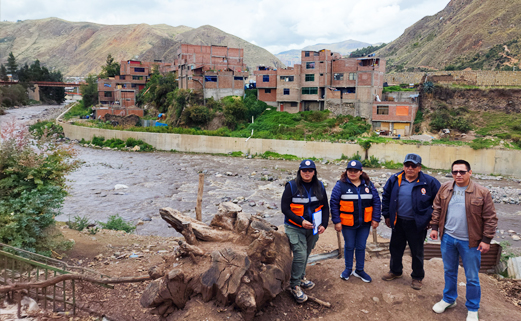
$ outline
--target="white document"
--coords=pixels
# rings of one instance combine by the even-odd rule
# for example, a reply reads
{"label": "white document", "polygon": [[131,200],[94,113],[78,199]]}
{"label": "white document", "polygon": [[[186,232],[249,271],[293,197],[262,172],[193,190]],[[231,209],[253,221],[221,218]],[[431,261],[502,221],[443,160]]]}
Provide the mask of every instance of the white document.
{"label": "white document", "polygon": [[313,235],[316,235],[318,232],[318,227],[321,225],[322,221],[322,210],[320,210],[318,211],[313,213],[313,224],[314,228],[313,229]]}

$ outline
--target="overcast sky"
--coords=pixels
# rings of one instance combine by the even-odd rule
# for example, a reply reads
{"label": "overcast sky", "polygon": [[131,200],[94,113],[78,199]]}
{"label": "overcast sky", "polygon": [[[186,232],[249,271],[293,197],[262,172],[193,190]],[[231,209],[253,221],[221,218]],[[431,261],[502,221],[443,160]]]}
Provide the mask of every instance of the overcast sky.
{"label": "overcast sky", "polygon": [[103,24],[167,24],[173,26],[184,25],[195,28],[205,25],[211,25],[262,47],[275,54],[290,49],[299,49],[305,46],[320,43],[332,43],[351,39],[370,43],[389,42],[400,36],[404,30],[425,16],[436,14],[448,4],[450,0],[373,0],[369,1],[353,0],[175,0],[81,0],[0,0],[0,19],[10,21],[56,17],[70,21],[85,21]]}

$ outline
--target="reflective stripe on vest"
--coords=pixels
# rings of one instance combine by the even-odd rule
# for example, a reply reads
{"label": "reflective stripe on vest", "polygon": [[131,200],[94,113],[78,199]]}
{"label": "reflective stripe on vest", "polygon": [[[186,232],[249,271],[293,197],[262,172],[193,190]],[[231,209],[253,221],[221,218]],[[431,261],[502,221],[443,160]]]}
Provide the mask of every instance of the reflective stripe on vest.
{"label": "reflective stripe on vest", "polygon": [[319,201],[317,197],[315,196],[313,196],[309,198],[295,198],[297,197],[292,198],[292,203],[305,204],[309,203],[310,199],[312,203],[313,202],[317,202]]}
{"label": "reflective stripe on vest", "polygon": [[[344,200],[358,200],[358,195],[356,194],[343,194],[342,196],[341,194],[341,199]],[[373,199],[373,195],[371,194],[361,194],[360,197],[360,199]]]}

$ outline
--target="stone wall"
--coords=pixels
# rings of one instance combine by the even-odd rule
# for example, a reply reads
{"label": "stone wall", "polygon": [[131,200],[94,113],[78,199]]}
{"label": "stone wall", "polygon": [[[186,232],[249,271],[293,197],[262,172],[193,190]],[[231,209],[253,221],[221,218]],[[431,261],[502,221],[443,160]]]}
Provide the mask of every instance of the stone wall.
{"label": "stone wall", "polygon": [[357,116],[356,113],[356,109],[355,107],[356,103],[352,102],[345,102],[340,99],[327,99],[325,102],[325,109],[329,110],[335,115],[348,115]]}
{"label": "stone wall", "polygon": [[[479,86],[521,86],[521,71],[438,71],[434,72],[427,72],[428,76],[428,80],[439,83],[445,84],[455,83]],[[426,72],[406,72],[404,73],[398,73],[386,74],[384,77],[384,82],[386,82],[390,85],[403,83],[410,84],[419,84]]]}
{"label": "stone wall", "polygon": [[[294,141],[259,139],[252,138],[248,140],[244,138],[186,135],[138,132],[110,130],[78,126],[67,123],[62,123],[66,137],[79,140],[84,139],[91,140],[94,135],[102,136],[106,139],[115,138],[125,140],[131,137],[142,140],[160,150],[175,150],[183,152],[216,153],[226,153],[234,151],[240,151],[244,153],[259,154],[270,151],[282,154],[291,154],[300,157],[314,157],[328,159],[338,159],[343,155],[351,156],[357,153],[364,155],[363,149],[357,144],[350,144],[304,141]],[[369,155],[373,155],[382,161],[392,161],[401,163],[406,153],[416,153],[422,156],[424,165],[430,168],[441,169],[449,169],[453,161],[459,159],[464,159],[470,162],[473,172],[486,174],[493,173],[521,177],[521,152],[513,150],[490,149],[474,150],[466,146],[442,146],[393,144],[388,144],[374,144],[369,150]]]}

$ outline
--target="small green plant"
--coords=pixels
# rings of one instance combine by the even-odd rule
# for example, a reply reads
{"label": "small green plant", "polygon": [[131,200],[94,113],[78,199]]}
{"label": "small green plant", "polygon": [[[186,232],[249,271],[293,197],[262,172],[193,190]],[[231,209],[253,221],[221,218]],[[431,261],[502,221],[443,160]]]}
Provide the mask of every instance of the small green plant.
{"label": "small green plant", "polygon": [[400,169],[404,166],[403,165],[402,163],[397,163],[391,160],[392,161],[387,161],[380,163],[381,166],[386,168],[389,169]]}
{"label": "small green plant", "polygon": [[351,158],[348,159],[352,160],[356,160],[360,161],[362,160],[362,156],[360,155],[358,151],[357,150],[356,154],[352,155]]}
{"label": "small green plant", "polygon": [[66,223],[68,227],[75,230],[82,231],[89,225],[89,218],[85,216],[79,217],[81,216],[74,216],[72,223],[70,220],[67,222]]}
{"label": "small green plant", "polygon": [[245,155],[240,151],[235,151],[228,154],[231,156],[234,157],[242,157]]}
{"label": "small green plant", "polygon": [[371,155],[370,158],[363,161],[362,160],[362,164],[364,167],[375,168],[379,167],[380,163],[378,159],[378,158],[373,155]]}
{"label": "small green plant", "polygon": [[32,135],[37,138],[40,139],[44,134],[49,137],[54,136],[57,138],[64,138],[63,127],[51,121],[39,121],[29,127],[29,130]]}
{"label": "small green plant", "polygon": [[96,234],[101,230],[97,227],[92,227],[94,228],[89,228],[88,231],[90,235],[94,235]]}
{"label": "small green plant", "polygon": [[136,228],[137,227],[133,225],[124,221],[122,217],[118,216],[120,215],[118,214],[110,216],[109,217],[106,223],[101,222],[97,222],[103,229],[116,230],[122,230],[128,233],[133,232]]}

